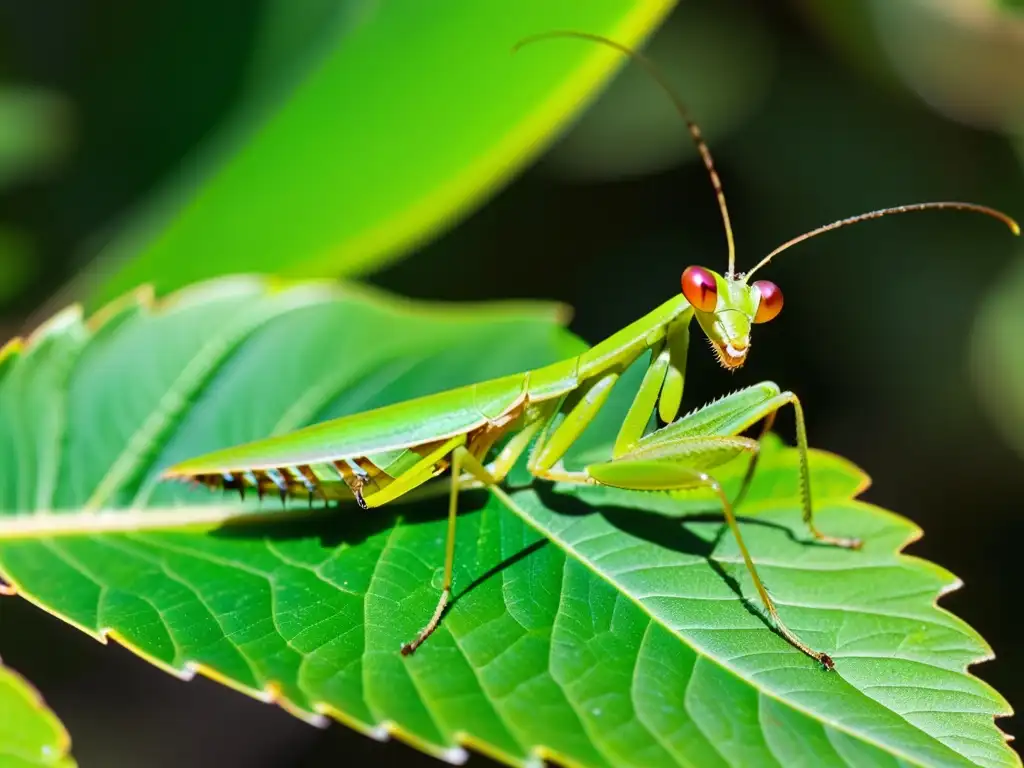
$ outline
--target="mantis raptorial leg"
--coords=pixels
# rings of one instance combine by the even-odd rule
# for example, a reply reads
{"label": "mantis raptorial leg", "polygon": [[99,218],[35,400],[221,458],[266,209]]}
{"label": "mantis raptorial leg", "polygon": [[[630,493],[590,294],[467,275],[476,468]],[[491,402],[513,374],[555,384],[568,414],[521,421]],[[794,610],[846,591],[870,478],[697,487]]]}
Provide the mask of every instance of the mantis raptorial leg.
{"label": "mantis raptorial leg", "polygon": [[[752,406],[745,414],[737,414],[738,418],[731,431],[736,434],[761,421],[762,425],[759,436],[756,442],[758,446],[771,429],[780,409],[789,404],[794,408],[795,426],[799,462],[801,502],[804,522],[813,538],[820,543],[857,550],[861,545],[860,539],[830,536],[820,531],[815,524],[810,480],[809,449],[804,413],[800,400],[793,392],[785,391],[779,393],[770,399]],[[651,434],[639,442],[638,447],[649,449],[670,441],[679,430],[670,426]],[[759,448],[754,451],[733,505],[739,506],[746,494],[752,481],[760,455]]]}

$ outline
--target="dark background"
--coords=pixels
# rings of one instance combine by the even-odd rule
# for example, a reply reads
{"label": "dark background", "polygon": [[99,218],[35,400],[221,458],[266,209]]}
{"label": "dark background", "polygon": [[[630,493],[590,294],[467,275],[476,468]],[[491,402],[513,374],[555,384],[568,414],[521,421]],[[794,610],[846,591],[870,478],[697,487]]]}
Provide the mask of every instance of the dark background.
{"label": "dark background", "polygon": [[[1019,639],[1019,549],[1024,466],[979,398],[976,379],[998,363],[974,353],[976,317],[1023,251],[995,221],[970,214],[938,213],[897,217],[828,235],[786,254],[762,274],[782,286],[787,304],[778,321],[757,328],[750,363],[734,377],[719,369],[699,343],[691,352],[687,380],[687,406],[760,379],[771,378],[804,398],[812,443],[852,458],[875,478],[865,498],[915,520],[928,534],[910,550],[955,572],[967,585],[941,602],[983,634],[1000,657],[975,669],[1017,706],[1024,706],[1024,656]],[[989,132],[955,122],[924,105],[881,56],[869,28],[857,25],[849,3],[734,3],[712,12],[712,3],[685,3],[648,51],[669,69],[690,68],[683,85],[699,120],[702,112],[730,204],[742,268],[787,238],[837,218],[889,205],[935,199],[960,199],[989,204],[1024,218],[1024,176],[1003,124]],[[259,2],[84,0],[24,3],[0,0],[0,75],[7,82],[47,89],[42,109],[50,117],[33,161],[0,191],[0,300],[0,340],[23,329],[27,319],[88,262],[104,232],[151,194],[247,93],[250,60],[266,6]],[[476,213],[436,241],[369,279],[406,296],[457,300],[524,296],[562,300],[575,308],[572,330],[595,342],[673,294],[684,266],[695,263],[725,271],[725,245],[714,197],[680,125],[664,140],[664,113],[616,135],[615,106],[663,99],[645,80],[627,73],[569,138]],[[113,644],[103,647],[21,600],[0,604],[0,655],[37,685],[73,735],[75,756],[83,766],[270,765],[323,766],[391,758],[433,764],[400,744],[381,747],[336,725],[323,732],[202,678],[183,684]],[[993,83],[993,100],[1024,98]],[[1010,334],[985,349],[1021,343]],[[780,432],[791,438],[792,419],[781,419]]]}

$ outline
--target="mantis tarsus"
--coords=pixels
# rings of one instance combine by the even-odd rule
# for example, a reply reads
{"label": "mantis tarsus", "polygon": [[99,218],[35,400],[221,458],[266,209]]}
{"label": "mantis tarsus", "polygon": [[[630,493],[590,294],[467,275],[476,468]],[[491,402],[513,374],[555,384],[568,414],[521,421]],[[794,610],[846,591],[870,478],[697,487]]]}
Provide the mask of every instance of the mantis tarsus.
{"label": "mantis tarsus", "polygon": [[[681,293],[579,356],[537,369],[455,389],[314,425],[289,434],[211,453],[174,466],[165,475],[194,479],[212,487],[279,491],[283,498],[295,495],[333,499],[350,491],[362,507],[376,507],[394,501],[450,468],[449,514],[442,591],[435,612],[421,633],[401,649],[408,656],[437,628],[451,594],[458,495],[466,486],[483,485],[504,497],[500,482],[528,449],[527,469],[537,479],[651,491],[709,488],[717,495],[757,592],[776,631],[797,648],[831,670],[833,659],[803,643],[781,620],[746,547],[729,499],[709,471],[742,453],[751,455],[740,498],[754,475],[761,441],[741,434],[762,421],[761,437],[769,430],[779,409],[790,404],[795,411],[804,522],[815,541],[855,549],[861,542],[824,534],[815,526],[808,465],[808,446],[802,408],[797,396],[768,381],[748,387],[676,420],[682,400],[690,322],[695,318],[724,369],[742,367],[749,350],[752,325],[774,320],[782,308],[782,293],[773,282],[749,279],[781,252],[806,239],[843,226],[894,213],[940,209],[969,210],[996,217],[1019,235],[1019,226],[1005,214],[984,206],[958,202],[934,202],[887,208],[844,219],[800,235],[771,251],[746,275],[735,271],[735,248],[724,192],[707,146],[682,103],[648,59],[611,40],[592,34],[558,31],[527,38],[515,47],[551,37],[577,37],[615,48],[640,63],[667,92],[686,123],[713,183],[728,242],[728,270],[723,274],[692,265],[681,274]],[[573,471],[564,466],[563,457],[599,411],[622,373],[649,350],[652,357],[607,460]],[[654,410],[666,425],[645,435]],[[507,436],[507,442],[492,457],[494,445]]]}

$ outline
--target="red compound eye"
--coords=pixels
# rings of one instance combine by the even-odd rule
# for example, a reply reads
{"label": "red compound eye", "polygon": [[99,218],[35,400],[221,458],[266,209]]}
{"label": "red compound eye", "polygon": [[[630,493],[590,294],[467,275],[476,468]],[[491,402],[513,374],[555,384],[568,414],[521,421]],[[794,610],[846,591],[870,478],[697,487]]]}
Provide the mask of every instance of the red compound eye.
{"label": "red compound eye", "polygon": [[783,296],[780,288],[770,281],[762,280],[753,283],[760,293],[760,302],[753,321],[758,324],[771,321],[780,313],[783,306]]}
{"label": "red compound eye", "polygon": [[714,274],[705,268],[694,266],[690,266],[683,271],[681,279],[682,293],[689,303],[695,308],[703,312],[713,312],[717,306],[717,283]]}

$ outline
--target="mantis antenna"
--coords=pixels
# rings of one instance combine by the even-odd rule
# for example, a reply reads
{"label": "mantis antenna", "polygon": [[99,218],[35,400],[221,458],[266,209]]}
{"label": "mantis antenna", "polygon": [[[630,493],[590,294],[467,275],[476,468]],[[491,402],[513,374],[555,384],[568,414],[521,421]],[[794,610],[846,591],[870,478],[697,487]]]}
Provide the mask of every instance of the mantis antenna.
{"label": "mantis antenna", "polygon": [[768,254],[746,275],[747,280],[759,269],[770,261],[774,256],[803,241],[835,229],[892,214],[939,209],[948,209],[972,211],[988,215],[1001,221],[1008,226],[1013,234],[1020,235],[1021,231],[1017,222],[1006,214],[986,206],[961,202],[930,202],[897,206],[873,211],[852,217],[842,219],[815,229],[789,240],[776,248]]}
{"label": "mantis antenna", "polygon": [[563,30],[553,30],[524,38],[515,44],[512,49],[513,54],[526,45],[551,38],[573,38],[591,41],[613,48],[631,58],[644,68],[653,79],[670,98],[677,111],[685,122],[695,145],[709,174],[716,195],[724,226],[728,247],[728,276],[735,276],[735,244],[730,219],[720,178],[715,168],[712,156],[699,127],[690,117],[686,107],[657,66],[646,56],[610,39],[595,34]]}

